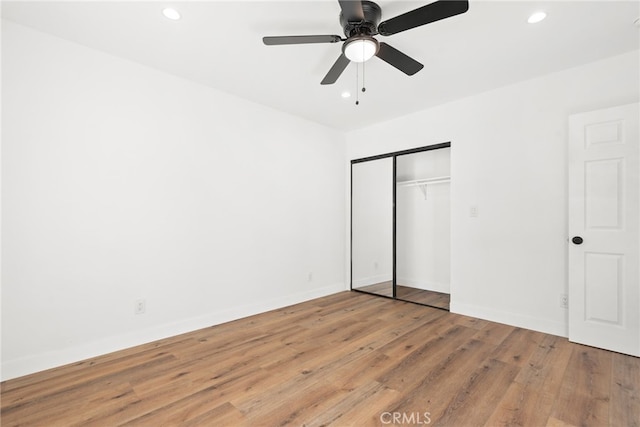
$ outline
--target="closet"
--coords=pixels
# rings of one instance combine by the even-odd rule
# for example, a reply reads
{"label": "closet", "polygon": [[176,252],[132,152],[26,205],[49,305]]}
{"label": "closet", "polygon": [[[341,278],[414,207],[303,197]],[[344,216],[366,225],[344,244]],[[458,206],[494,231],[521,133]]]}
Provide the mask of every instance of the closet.
{"label": "closet", "polygon": [[450,296],[450,142],[425,147],[353,160],[351,164],[351,289],[397,299],[418,303],[449,310]]}

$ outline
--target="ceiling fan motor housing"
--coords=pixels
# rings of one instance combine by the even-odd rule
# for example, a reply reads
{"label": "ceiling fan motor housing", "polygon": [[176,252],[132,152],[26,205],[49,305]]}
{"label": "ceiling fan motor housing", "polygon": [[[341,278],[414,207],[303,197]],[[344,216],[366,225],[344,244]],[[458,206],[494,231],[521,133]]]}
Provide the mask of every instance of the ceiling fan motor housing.
{"label": "ceiling fan motor housing", "polygon": [[362,8],[364,16],[364,20],[360,20],[357,18],[344,16],[343,12],[340,15],[340,23],[344,31],[345,36],[348,38],[355,36],[366,35],[377,35],[377,28],[381,18],[381,9],[375,2],[364,0],[362,2]]}

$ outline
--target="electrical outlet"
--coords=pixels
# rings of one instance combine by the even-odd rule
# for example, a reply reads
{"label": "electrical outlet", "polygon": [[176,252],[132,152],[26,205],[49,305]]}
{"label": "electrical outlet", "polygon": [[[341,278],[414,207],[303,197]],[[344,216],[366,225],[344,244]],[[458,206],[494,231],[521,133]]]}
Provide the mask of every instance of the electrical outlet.
{"label": "electrical outlet", "polygon": [[313,272],[309,272],[308,275],[308,282],[312,282],[313,280]]}
{"label": "electrical outlet", "polygon": [[477,218],[479,216],[479,212],[478,207],[479,206],[473,205],[469,207],[469,216],[473,218]]}
{"label": "electrical outlet", "polygon": [[139,314],[144,314],[146,310],[146,301],[143,299],[139,299],[134,302],[134,314],[138,315]]}
{"label": "electrical outlet", "polygon": [[560,307],[567,309],[568,308],[569,300],[568,295],[566,294],[561,294],[560,297]]}

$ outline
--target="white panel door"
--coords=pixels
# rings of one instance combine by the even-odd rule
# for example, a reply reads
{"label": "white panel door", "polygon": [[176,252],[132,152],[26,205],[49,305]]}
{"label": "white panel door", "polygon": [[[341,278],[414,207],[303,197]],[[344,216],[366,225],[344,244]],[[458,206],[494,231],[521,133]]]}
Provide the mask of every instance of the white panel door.
{"label": "white panel door", "polygon": [[569,340],[640,357],[640,250],[640,194],[639,107],[637,103],[623,106],[570,116],[569,123],[569,261]]}

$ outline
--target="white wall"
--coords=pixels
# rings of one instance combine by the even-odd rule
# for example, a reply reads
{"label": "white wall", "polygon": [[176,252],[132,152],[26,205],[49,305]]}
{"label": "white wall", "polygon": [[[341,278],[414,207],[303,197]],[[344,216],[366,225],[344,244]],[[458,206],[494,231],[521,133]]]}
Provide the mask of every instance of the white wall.
{"label": "white wall", "polygon": [[[566,241],[567,236],[566,157],[567,121],[568,114],[635,102],[639,99],[639,55],[636,51],[481,94],[347,134],[347,158],[351,159],[448,141],[452,141],[452,268],[451,275],[452,311],[561,335],[567,335],[566,311],[559,306],[559,295],[567,292]],[[477,206],[479,216],[473,219],[469,214],[470,206]]]}
{"label": "white wall", "polygon": [[[2,27],[2,203],[3,207],[2,298],[2,379],[6,379],[345,289],[344,190],[344,134],[193,83],[4,21]],[[134,316],[134,300],[146,298],[146,314]]]}

